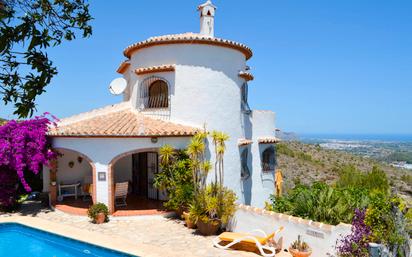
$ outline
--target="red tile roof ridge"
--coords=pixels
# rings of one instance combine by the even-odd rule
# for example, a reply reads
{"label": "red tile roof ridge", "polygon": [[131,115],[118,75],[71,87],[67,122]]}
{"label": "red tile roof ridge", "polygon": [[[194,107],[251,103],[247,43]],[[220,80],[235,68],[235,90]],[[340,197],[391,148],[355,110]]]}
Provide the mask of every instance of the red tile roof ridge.
{"label": "red tile roof ridge", "polygon": [[216,37],[190,32],[175,34],[171,34],[158,36],[154,36],[142,41],[137,42],[126,47],[123,52],[126,57],[130,59],[132,52],[141,48],[162,43],[190,42],[191,43],[205,43],[216,44],[234,48],[239,50],[245,54],[246,59],[250,59],[253,54],[252,50],[244,44],[234,41]]}
{"label": "red tile roof ridge", "polygon": [[119,103],[105,106],[99,108],[93,109],[89,111],[80,113],[61,119],[56,123],[59,125],[66,125],[84,120],[102,115],[108,114],[124,110],[131,109],[131,103],[128,101],[127,101]]}

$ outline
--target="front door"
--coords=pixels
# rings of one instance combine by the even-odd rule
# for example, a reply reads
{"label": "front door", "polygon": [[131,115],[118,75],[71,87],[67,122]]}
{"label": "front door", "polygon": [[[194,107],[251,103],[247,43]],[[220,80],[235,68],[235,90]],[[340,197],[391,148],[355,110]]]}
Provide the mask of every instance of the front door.
{"label": "front door", "polygon": [[158,154],[154,152],[146,152],[144,153],[133,154],[133,172],[132,170],[133,178],[133,187],[132,191],[137,195],[144,198],[156,200],[159,200],[159,191],[153,186],[155,175],[158,171]]}
{"label": "front door", "polygon": [[156,153],[147,153],[147,173],[148,179],[147,183],[148,189],[148,199],[158,200],[159,198],[159,194],[158,190],[154,187],[154,179],[158,170],[158,154]]}

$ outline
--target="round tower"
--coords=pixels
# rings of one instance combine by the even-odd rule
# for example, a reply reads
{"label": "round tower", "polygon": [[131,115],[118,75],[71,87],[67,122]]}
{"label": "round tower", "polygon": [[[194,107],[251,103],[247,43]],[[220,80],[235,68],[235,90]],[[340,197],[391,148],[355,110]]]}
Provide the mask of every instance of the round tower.
{"label": "round tower", "polygon": [[[225,185],[236,191],[241,202],[245,202],[250,204],[252,191],[261,198],[271,193],[272,189],[264,190],[258,189],[256,181],[248,184],[254,184],[256,188],[245,193],[243,189],[242,172],[242,165],[239,144],[239,140],[247,139],[251,141],[254,137],[257,145],[257,134],[252,130],[253,115],[247,103],[247,82],[253,78],[246,63],[248,59],[252,57],[252,50],[245,45],[229,40],[214,37],[214,20],[216,8],[209,0],[197,8],[200,13],[200,33],[188,33],[158,36],[131,45],[123,51],[127,59],[118,70],[128,81],[128,87],[125,93],[125,100],[130,101],[137,110],[152,117],[174,121],[179,123],[202,128],[206,126],[208,131],[216,130],[227,133],[230,137],[225,156]],[[274,135],[274,114],[258,114],[260,120],[266,116],[268,125],[262,126],[259,134],[266,136]],[[248,158],[251,171],[259,169],[259,159],[261,148],[256,146],[257,153],[250,154]],[[212,163],[214,162],[213,145],[209,143],[208,154]],[[257,172],[248,179],[261,180],[261,174]],[[251,156],[256,159],[252,164]]]}

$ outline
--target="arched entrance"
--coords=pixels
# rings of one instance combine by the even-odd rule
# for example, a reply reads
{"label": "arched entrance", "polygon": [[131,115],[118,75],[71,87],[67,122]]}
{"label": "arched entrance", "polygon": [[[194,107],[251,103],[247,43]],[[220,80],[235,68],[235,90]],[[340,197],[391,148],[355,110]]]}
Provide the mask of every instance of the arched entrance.
{"label": "arched entrance", "polygon": [[[110,162],[108,178],[109,184],[109,208],[111,213],[115,216],[157,214],[163,212],[163,200],[167,200],[165,195],[153,186],[155,175],[159,171],[158,160],[158,148],[150,148],[148,149],[139,149],[124,153],[116,157]],[[127,194],[125,197],[126,191],[125,187],[127,187]]]}
{"label": "arched entrance", "polygon": [[88,207],[94,203],[96,199],[96,169],[94,163],[88,156],[75,150],[63,148],[56,148],[54,149],[58,154],[58,156],[54,166],[50,172],[50,179],[51,187],[50,191],[55,190],[57,200],[55,206],[57,209],[74,214],[85,215],[87,212]]}

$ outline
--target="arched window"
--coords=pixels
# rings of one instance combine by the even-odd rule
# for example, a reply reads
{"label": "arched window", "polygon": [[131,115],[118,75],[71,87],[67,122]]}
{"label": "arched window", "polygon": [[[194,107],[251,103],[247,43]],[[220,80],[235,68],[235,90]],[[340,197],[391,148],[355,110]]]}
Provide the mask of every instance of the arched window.
{"label": "arched window", "polygon": [[160,77],[156,76],[150,76],[142,81],[140,84],[140,98],[139,100],[140,108],[143,109],[157,108],[162,109],[168,108],[170,104],[169,101],[169,83],[164,79]]}
{"label": "arched window", "polygon": [[275,150],[274,146],[270,146],[263,151],[262,156],[262,170],[265,172],[270,172],[275,170],[276,159],[275,158]]}
{"label": "arched window", "polygon": [[168,106],[168,87],[166,82],[162,80],[157,80],[150,84],[149,89],[148,104],[148,108],[167,108]]}
{"label": "arched window", "polygon": [[248,103],[248,85],[249,84],[245,83],[241,86],[241,107],[242,111],[246,114],[250,114],[251,112],[251,110]]}
{"label": "arched window", "polygon": [[250,177],[250,173],[248,165],[248,148],[245,148],[241,153],[241,179],[244,180],[248,179]]}

